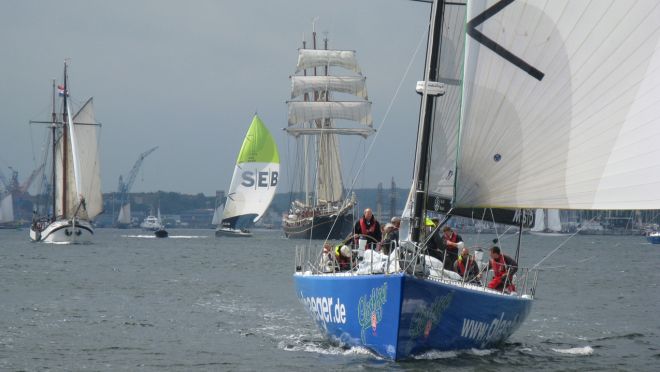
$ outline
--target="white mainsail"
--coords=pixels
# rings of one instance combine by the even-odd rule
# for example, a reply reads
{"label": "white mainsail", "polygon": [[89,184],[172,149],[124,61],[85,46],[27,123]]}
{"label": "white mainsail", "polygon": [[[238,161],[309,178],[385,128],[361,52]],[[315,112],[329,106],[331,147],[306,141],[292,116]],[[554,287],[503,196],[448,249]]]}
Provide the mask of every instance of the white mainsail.
{"label": "white mainsail", "polygon": [[87,219],[93,219],[103,211],[100,171],[99,136],[100,127],[96,122],[93,106],[93,99],[89,98],[76,114],[73,118],[77,149],[74,155],[77,157],[80,170],[80,194],[84,197],[86,214]]}
{"label": "white mainsail", "polygon": [[131,218],[132,220],[130,203],[125,203],[127,204],[122,205],[119,211],[118,217],[117,221],[122,224],[131,224]]}
{"label": "white mainsail", "polygon": [[532,228],[531,227],[531,231],[537,232],[541,232],[545,230],[546,229],[545,220],[545,213],[543,209],[539,208],[535,210],[534,223],[534,224]]}
{"label": "white mainsail", "polygon": [[5,223],[14,221],[13,198],[11,193],[8,193],[0,199],[0,223]]}
{"label": "white mainsail", "polygon": [[548,227],[547,225],[548,230],[555,232],[561,232],[562,230],[561,222],[560,217],[560,211],[557,209],[547,209],[547,211]]}
{"label": "white mainsail", "polygon": [[570,209],[660,209],[660,149],[655,142],[660,133],[660,37],[660,3],[654,0],[628,1],[581,1],[569,0],[497,2],[481,0],[469,2],[460,144],[456,185],[455,205],[459,207],[553,208]]}
{"label": "white mainsail", "polygon": [[214,225],[218,225],[221,223],[224,207],[224,205],[219,205],[215,210],[213,215],[211,224]]}
{"label": "white mainsail", "polygon": [[[95,120],[91,97],[73,118],[73,125],[66,133],[62,131],[56,145],[56,215],[65,218],[77,217],[90,220],[103,211],[100,177],[98,135],[99,127]],[[85,208],[80,207],[80,197],[85,199]],[[66,205],[62,205],[65,197]],[[66,153],[66,159],[62,158]],[[65,174],[64,168],[66,168],[66,179]]]}

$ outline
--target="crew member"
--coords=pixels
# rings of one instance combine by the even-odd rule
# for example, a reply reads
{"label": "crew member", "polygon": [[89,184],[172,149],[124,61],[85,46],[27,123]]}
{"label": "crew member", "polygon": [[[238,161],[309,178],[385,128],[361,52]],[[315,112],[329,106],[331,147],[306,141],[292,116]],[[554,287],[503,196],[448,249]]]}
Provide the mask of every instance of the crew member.
{"label": "crew member", "polygon": [[472,282],[480,286],[479,275],[479,270],[478,266],[473,257],[469,253],[469,249],[464,247],[461,252],[454,264],[454,271],[463,277],[466,282]]}
{"label": "crew member", "polygon": [[358,239],[362,237],[367,239],[367,245],[366,249],[370,249],[370,245],[381,242],[382,238],[381,228],[379,222],[374,218],[371,208],[366,208],[362,217],[355,223],[354,230],[355,240],[354,242],[357,246],[358,242]]}
{"label": "crew member", "polygon": [[493,246],[490,250],[490,258],[488,269],[492,269],[494,273],[494,277],[488,285],[489,288],[501,291],[506,287],[507,292],[515,292],[515,286],[512,280],[514,275],[518,269],[518,265],[516,261],[507,255],[502,254],[498,246]]}

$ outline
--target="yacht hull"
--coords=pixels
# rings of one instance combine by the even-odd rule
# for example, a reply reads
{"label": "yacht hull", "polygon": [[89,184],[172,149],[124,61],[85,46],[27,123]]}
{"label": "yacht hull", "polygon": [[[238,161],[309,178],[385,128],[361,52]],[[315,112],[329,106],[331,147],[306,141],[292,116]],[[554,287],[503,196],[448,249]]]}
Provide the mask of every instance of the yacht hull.
{"label": "yacht hull", "polygon": [[220,228],[216,230],[215,235],[217,237],[251,237],[252,233],[246,230],[242,230],[227,228]]}
{"label": "yacht hull", "polygon": [[297,296],[327,338],[344,345],[364,347],[387,359],[400,360],[431,350],[441,351],[491,347],[506,340],[523,322],[531,310],[532,302],[530,298],[503,294],[479,287],[472,288],[400,273],[396,274],[355,275],[345,274],[308,274],[296,273],[293,277]]}

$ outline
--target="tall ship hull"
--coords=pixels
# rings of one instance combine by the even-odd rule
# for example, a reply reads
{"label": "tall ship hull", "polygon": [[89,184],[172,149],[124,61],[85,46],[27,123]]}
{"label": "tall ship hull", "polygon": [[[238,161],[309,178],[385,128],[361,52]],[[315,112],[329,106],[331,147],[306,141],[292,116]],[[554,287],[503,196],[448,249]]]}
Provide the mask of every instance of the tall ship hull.
{"label": "tall ship hull", "polygon": [[309,274],[298,272],[293,277],[297,296],[316,323],[320,331],[330,339],[345,345],[365,347],[380,355],[393,360],[399,360],[431,350],[454,350],[491,347],[500,343],[514,333],[526,318],[531,310],[532,300],[530,296],[511,296],[480,287],[418,277],[404,273],[363,275],[341,274]]}
{"label": "tall ship hull", "polygon": [[328,239],[339,240],[343,239],[351,233],[353,225],[355,221],[353,214],[349,212],[345,212],[340,214],[315,216],[292,220],[284,218],[283,229],[286,237],[292,239]]}

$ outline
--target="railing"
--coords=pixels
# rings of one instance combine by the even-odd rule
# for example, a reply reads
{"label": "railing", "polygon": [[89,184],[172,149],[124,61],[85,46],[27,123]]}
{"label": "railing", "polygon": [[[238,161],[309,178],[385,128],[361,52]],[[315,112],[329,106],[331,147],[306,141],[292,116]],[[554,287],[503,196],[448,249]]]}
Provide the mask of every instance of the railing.
{"label": "railing", "polygon": [[446,253],[439,265],[434,265],[427,255],[421,255],[422,250],[410,242],[404,242],[400,247],[393,246],[390,255],[375,254],[377,246],[374,242],[368,245],[364,255],[356,249],[352,250],[352,257],[346,269],[340,271],[340,266],[335,256],[335,246],[330,246],[328,251],[319,250],[317,246],[297,245],[295,249],[295,272],[310,275],[343,275],[341,276],[404,273],[474,290],[479,290],[491,293],[498,293],[530,298],[535,296],[538,280],[539,269],[518,267],[515,273],[511,275],[513,267],[508,267],[506,274],[502,275],[502,288],[495,289],[487,287],[494,277],[494,273],[488,270],[488,263],[480,263],[479,275],[476,277],[468,276],[469,270],[462,276],[452,270],[445,269],[443,264],[446,258]]}

